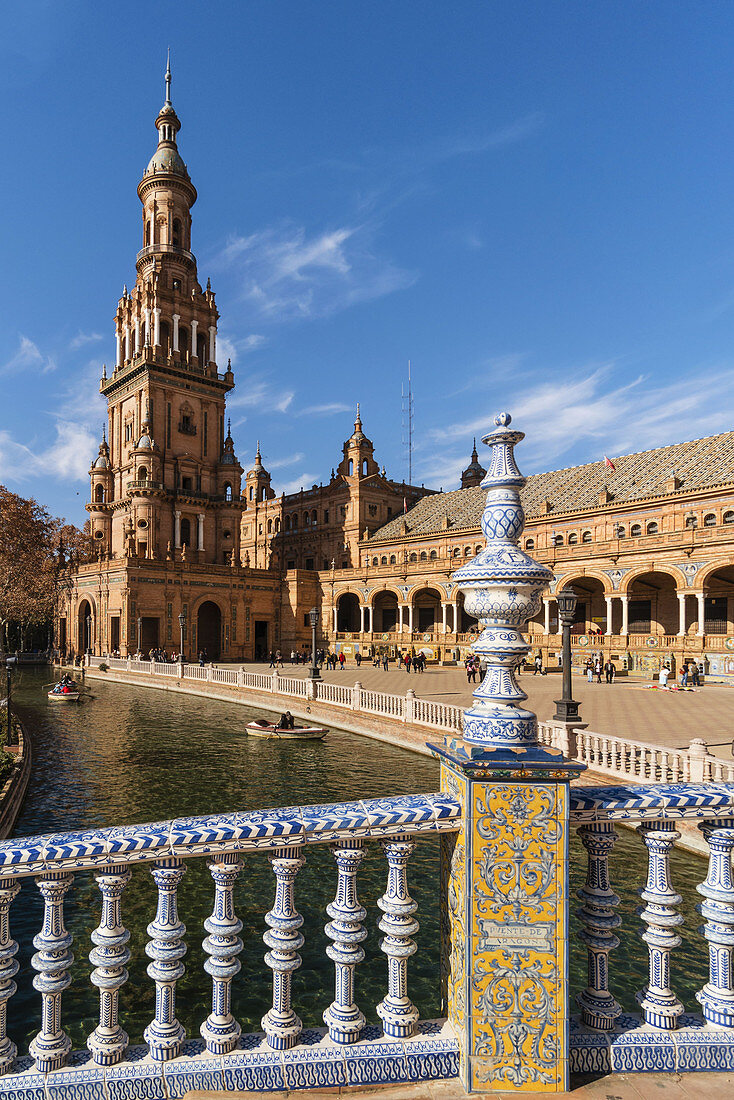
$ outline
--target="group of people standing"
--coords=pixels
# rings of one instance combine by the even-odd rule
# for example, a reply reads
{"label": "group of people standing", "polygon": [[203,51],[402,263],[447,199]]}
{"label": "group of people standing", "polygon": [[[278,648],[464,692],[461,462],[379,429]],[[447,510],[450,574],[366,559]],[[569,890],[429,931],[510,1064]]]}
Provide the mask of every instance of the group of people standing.
{"label": "group of people standing", "polygon": [[588,684],[595,681],[600,684],[602,683],[602,674],[604,674],[606,683],[613,684],[616,676],[616,667],[613,661],[609,658],[604,662],[600,654],[595,657],[589,657],[586,662],[585,669]]}
{"label": "group of people standing", "polygon": [[465,669],[468,683],[476,683],[478,676],[480,684],[483,681],[487,670],[487,663],[483,658],[481,659],[476,655],[470,653],[467,657],[465,663]]}

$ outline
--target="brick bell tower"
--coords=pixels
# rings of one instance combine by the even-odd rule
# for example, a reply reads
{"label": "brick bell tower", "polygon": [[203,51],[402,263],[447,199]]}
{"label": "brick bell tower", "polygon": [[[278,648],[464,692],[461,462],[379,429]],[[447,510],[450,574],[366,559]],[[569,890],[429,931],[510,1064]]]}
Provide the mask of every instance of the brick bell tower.
{"label": "brick bell tower", "polygon": [[137,277],[131,292],[125,287],[115,315],[116,361],[110,377],[104,368],[100,388],[108,403],[107,438],[91,471],[92,492],[89,512],[93,537],[100,558],[130,557],[223,564],[239,560],[240,467],[228,432],[225,438],[225,395],[235,386],[231,366],[218,372],[216,346],[218,312],[209,280],[204,291],[198,281],[196,259],[191,249],[191,210],[198,196],[176,144],[181,124],[171,102],[170,62],[165,75],[165,101],[155,121],[159,142],[136,190],[142,204],[142,246],[136,258]]}

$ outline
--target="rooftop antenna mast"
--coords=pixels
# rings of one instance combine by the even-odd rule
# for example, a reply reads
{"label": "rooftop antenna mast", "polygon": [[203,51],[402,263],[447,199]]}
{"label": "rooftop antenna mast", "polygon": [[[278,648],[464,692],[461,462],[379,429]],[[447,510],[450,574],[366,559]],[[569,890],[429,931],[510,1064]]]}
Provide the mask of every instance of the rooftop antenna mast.
{"label": "rooftop antenna mast", "polygon": [[408,359],[408,372],[407,393],[404,382],[401,386],[402,416],[402,443],[407,448],[408,462],[408,484],[412,485],[413,481],[412,476],[413,425],[414,413],[414,401],[412,393],[411,370],[411,363]]}

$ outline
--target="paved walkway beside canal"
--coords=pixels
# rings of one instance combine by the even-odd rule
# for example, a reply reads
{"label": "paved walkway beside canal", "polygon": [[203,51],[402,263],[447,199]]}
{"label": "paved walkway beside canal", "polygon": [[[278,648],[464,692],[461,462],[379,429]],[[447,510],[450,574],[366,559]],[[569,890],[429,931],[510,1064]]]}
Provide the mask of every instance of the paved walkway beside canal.
{"label": "paved walkway beside canal", "polygon": [[[648,1100],[658,1097],[668,1100],[713,1100],[734,1095],[734,1075],[726,1073],[695,1073],[682,1075],[649,1073],[610,1075],[579,1086],[566,1093],[533,1092],[528,1094],[535,1100],[559,1100],[562,1096],[575,1100]],[[376,1100],[465,1100],[466,1094],[458,1081],[438,1081],[409,1085],[378,1087],[344,1087],[340,1088],[268,1093],[256,1092],[189,1092],[183,1100],[253,1100],[267,1096],[269,1100],[289,1100],[341,1095],[355,1098],[372,1097]],[[472,1093],[473,1100],[509,1100],[518,1096],[517,1092]]]}
{"label": "paved walkway beside canal", "polygon": [[[591,731],[674,748],[687,747],[693,738],[700,737],[707,741],[712,753],[731,762],[731,743],[734,738],[734,687],[710,684],[692,692],[653,690],[646,686],[647,681],[620,678],[612,685],[587,684],[585,677],[575,675],[573,679],[573,695],[581,704],[581,717]],[[428,667],[424,673],[406,673],[392,665],[387,672],[373,668],[370,662],[365,662],[358,668],[352,659],[342,671],[321,670],[325,681],[351,685],[358,679],[365,689],[401,694],[412,688],[417,696],[460,706],[469,706],[474,685],[468,685],[464,670],[453,667]],[[530,671],[520,677],[521,686],[528,694],[528,706],[543,720],[549,720],[555,709],[554,701],[561,694],[561,676],[557,673],[539,676]],[[286,676],[306,676],[307,668],[286,662],[280,671]],[[249,671],[270,672],[267,662],[243,666]],[[727,742],[724,746],[714,747],[717,742]]]}

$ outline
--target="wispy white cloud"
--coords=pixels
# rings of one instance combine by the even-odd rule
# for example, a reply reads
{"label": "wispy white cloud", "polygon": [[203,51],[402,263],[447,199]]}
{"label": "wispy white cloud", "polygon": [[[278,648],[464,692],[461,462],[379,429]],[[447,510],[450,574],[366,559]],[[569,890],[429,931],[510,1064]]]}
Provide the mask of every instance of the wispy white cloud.
{"label": "wispy white cloud", "polygon": [[34,342],[22,334],[19,334],[19,342],[17,350],[0,367],[0,374],[11,374],[23,371],[30,372],[48,373],[56,369],[56,360],[50,356],[45,356]]}
{"label": "wispy white cloud", "polygon": [[419,466],[427,484],[454,485],[468,460],[472,436],[485,434],[491,427],[494,415],[506,404],[513,416],[513,423],[527,435],[522,447],[521,466],[527,470],[546,470],[562,465],[564,461],[575,464],[632,452],[729,430],[734,416],[734,375],[731,364],[711,366],[677,378],[655,383],[643,375],[619,382],[614,363],[596,364],[584,371],[559,372],[558,377],[527,388],[516,401],[508,389],[498,385],[490,407],[484,399],[482,411],[469,418],[429,431],[424,456],[418,455]]}
{"label": "wispy white cloud", "polygon": [[267,339],[264,335],[252,334],[242,337],[237,337],[226,334],[217,334],[217,360],[221,367],[229,360],[234,367],[237,363],[240,355],[245,355],[258,349],[267,343]]}
{"label": "wispy white cloud", "polygon": [[298,492],[301,488],[305,489],[309,489],[315,484],[319,484],[319,476],[310,472],[305,472],[298,475],[289,481],[279,486],[277,490],[278,494],[283,493],[288,494]]}
{"label": "wispy white cloud", "polygon": [[228,399],[227,404],[228,408],[240,408],[255,409],[261,413],[274,411],[283,413],[290,407],[296,393],[291,390],[281,390],[268,380],[260,379],[253,381],[248,379],[239,382],[235,396]]}
{"label": "wispy white cloud", "polygon": [[302,462],[305,456],[301,451],[294,454],[276,459],[270,459],[264,456],[269,470],[287,467]]}
{"label": "wispy white cloud", "polygon": [[367,225],[343,226],[310,235],[304,227],[285,222],[246,237],[233,236],[210,266],[229,271],[238,283],[242,300],[247,303],[254,317],[271,322],[284,322],[328,316],[356,304],[389,294],[412,285],[417,274],[400,268],[389,259],[379,256],[373,246],[373,229]]}
{"label": "wispy white cloud", "polygon": [[90,333],[85,333],[81,331],[69,342],[69,349],[73,351],[91,343],[100,342],[103,338],[102,334],[94,332]]}
{"label": "wispy white cloud", "polygon": [[22,482],[38,477],[69,481],[86,480],[89,468],[97,452],[102,426],[106,422],[105,401],[98,392],[99,364],[91,362],[55,393],[53,409],[46,413],[53,423],[47,432],[22,443],[17,442],[8,430],[0,431],[0,479]]}
{"label": "wispy white cloud", "polygon": [[344,403],[335,402],[318,405],[309,406],[298,411],[295,415],[300,416],[324,416],[348,412],[352,409],[352,406]]}

